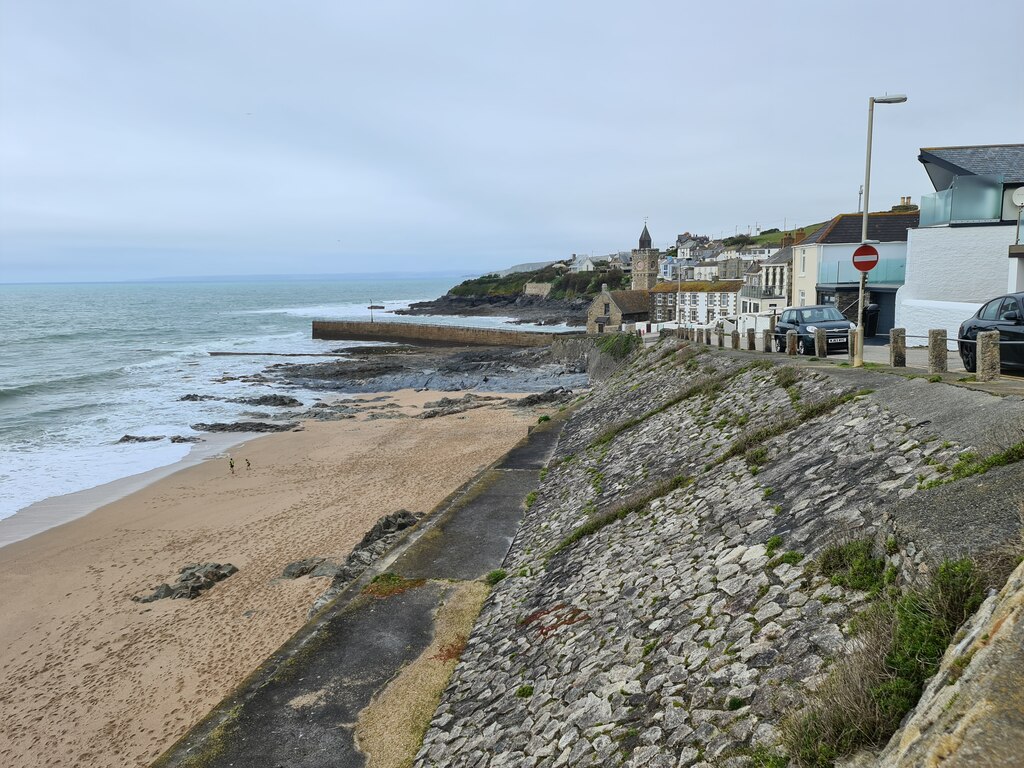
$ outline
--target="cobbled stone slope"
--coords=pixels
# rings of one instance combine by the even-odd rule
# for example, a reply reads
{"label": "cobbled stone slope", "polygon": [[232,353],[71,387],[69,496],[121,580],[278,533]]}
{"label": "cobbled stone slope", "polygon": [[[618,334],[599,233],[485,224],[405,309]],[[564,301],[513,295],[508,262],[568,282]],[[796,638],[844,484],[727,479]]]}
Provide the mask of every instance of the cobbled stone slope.
{"label": "cobbled stone slope", "polygon": [[[415,766],[759,766],[780,750],[779,721],[802,702],[849,643],[847,621],[868,596],[833,585],[807,567],[829,543],[881,535],[885,510],[943,472],[965,448],[909,423],[842,377],[776,365],[763,358],[665,342],[644,353],[577,404],[506,561],[507,573],[487,602],[422,744]],[[653,489],[675,477],[666,494],[650,500]]]}

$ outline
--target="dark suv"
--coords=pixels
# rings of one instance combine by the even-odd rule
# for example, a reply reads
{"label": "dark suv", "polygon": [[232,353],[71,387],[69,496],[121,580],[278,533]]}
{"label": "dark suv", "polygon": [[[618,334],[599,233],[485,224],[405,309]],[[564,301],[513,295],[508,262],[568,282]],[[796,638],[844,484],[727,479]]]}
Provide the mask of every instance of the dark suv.
{"label": "dark suv", "polygon": [[976,314],[961,324],[958,334],[958,349],[965,368],[969,372],[975,372],[977,363],[976,337],[979,332],[997,330],[1000,335],[1000,354],[1001,368],[1019,370],[1024,369],[1024,292],[999,297],[985,303]]}
{"label": "dark suv", "polygon": [[795,330],[797,334],[797,353],[803,355],[814,354],[814,333],[817,328],[823,328],[827,334],[827,352],[848,352],[848,333],[855,325],[847,320],[834,306],[824,305],[802,307],[793,307],[784,309],[774,331],[775,351],[784,352],[786,348],[786,335],[789,330]]}

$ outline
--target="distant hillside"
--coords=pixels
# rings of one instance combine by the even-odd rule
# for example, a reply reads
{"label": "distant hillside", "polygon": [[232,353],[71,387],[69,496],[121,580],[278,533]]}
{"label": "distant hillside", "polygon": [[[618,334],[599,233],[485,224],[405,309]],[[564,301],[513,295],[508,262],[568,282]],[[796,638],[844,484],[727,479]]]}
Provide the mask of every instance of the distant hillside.
{"label": "distant hillside", "polygon": [[629,278],[621,270],[615,269],[601,271],[572,273],[566,272],[553,266],[548,266],[541,269],[502,275],[497,272],[465,281],[449,290],[449,295],[464,297],[510,297],[522,294],[527,282],[553,283],[550,299],[569,299],[596,295],[601,289],[602,284],[607,284],[612,290],[629,288]]}

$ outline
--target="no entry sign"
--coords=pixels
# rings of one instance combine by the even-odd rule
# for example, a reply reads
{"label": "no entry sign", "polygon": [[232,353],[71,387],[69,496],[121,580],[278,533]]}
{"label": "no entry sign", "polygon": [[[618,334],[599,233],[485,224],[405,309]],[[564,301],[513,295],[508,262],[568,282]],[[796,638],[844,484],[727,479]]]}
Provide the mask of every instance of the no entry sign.
{"label": "no entry sign", "polygon": [[868,272],[876,266],[879,258],[877,250],[872,245],[862,245],[853,252],[852,261],[854,267],[863,272]]}

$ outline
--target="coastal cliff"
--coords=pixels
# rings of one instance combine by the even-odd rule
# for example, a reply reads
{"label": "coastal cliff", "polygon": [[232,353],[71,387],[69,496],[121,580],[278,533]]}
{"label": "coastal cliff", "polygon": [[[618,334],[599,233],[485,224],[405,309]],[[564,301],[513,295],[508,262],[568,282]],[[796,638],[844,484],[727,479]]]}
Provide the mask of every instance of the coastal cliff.
{"label": "coastal cliff", "polygon": [[[920,765],[920,754],[972,755],[956,764],[1010,765],[999,756],[1024,753],[1024,733],[1011,712],[985,698],[984,688],[1021,671],[1021,658],[1002,653],[1019,634],[1020,572],[1003,588],[1019,557],[1023,488],[1019,480],[1024,402],[940,383],[832,366],[780,365],[763,356],[708,349],[671,340],[641,352],[575,406],[504,564],[506,574],[486,603],[414,761],[416,766],[743,766],[826,765],[852,759],[859,765]],[[970,712],[973,726],[950,735],[958,711]],[[963,692],[950,704],[941,689],[952,676]],[[1001,750],[984,747],[995,728]]]}

